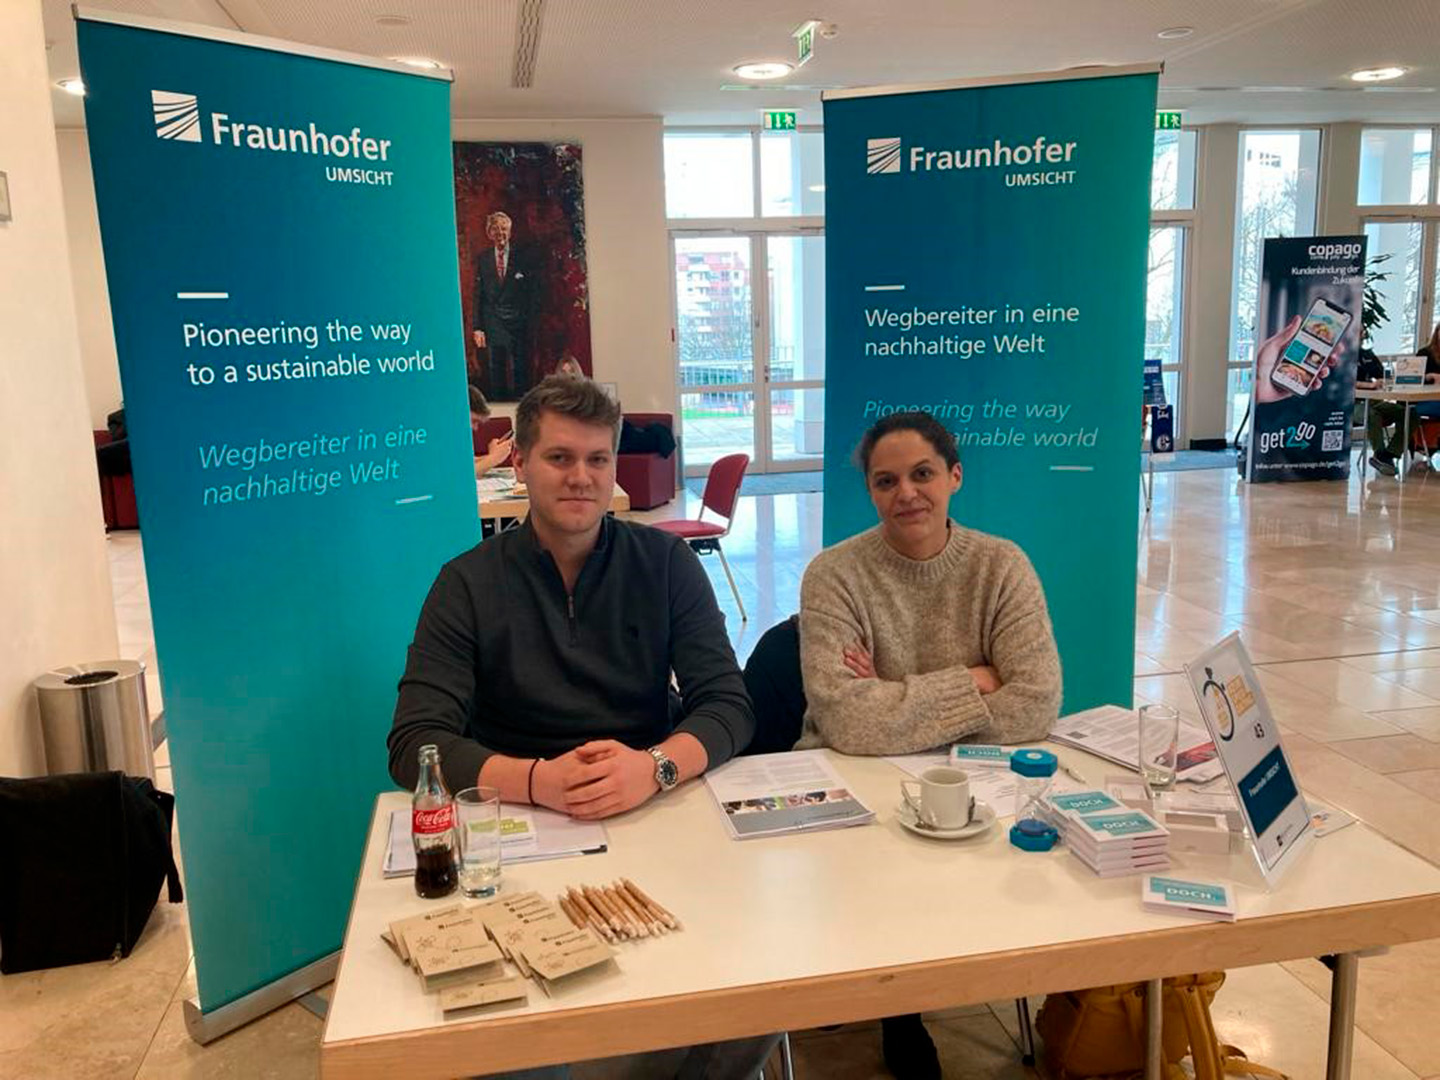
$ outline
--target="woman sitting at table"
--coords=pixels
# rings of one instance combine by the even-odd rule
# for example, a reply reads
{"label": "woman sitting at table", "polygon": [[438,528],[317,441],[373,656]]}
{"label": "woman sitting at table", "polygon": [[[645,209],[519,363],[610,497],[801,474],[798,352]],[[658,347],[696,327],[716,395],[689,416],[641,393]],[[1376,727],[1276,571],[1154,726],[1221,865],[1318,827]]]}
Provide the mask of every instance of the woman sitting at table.
{"label": "woman sitting at table", "polygon": [[[948,516],[949,499],[961,487],[962,473],[954,435],[928,413],[912,412],[887,416],[865,433],[855,455],[880,520],[877,526],[821,552],[808,566],[802,583],[800,623],[801,664],[807,705],[799,749],[827,746],[848,754],[895,755],[923,751],[960,740],[1013,744],[1046,737],[1057,717],[1061,696],[1061,669],[1041,585],[1026,555],[1010,541],[961,526]],[[939,1080],[938,1054],[918,1014],[882,1021],[885,1064],[899,1080]]]}
{"label": "woman sitting at table", "polygon": [[[475,477],[480,477],[490,470],[499,467],[509,460],[513,447],[513,432],[491,440],[484,452],[475,455],[474,461]],[[489,406],[482,392],[472,384],[469,388],[470,416],[473,432],[478,432],[483,423],[491,414]]]}

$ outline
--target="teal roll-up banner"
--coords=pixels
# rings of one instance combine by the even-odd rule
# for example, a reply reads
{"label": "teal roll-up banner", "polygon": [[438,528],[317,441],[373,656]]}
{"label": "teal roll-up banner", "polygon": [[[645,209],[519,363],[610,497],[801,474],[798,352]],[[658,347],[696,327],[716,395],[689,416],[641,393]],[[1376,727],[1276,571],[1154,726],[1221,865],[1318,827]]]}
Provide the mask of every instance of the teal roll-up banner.
{"label": "teal roll-up banner", "polygon": [[972,85],[833,92],[824,100],[826,197],[827,347],[824,537],[829,544],[876,523],[864,484],[849,459],[863,429],[894,410],[933,411],[959,438],[964,477],[951,514],[969,526],[1010,538],[1026,550],[1044,584],[1064,669],[1065,710],[1132,701],[1139,452],[1149,208],[1157,69],[1145,67],[1089,77],[1037,76]]}
{"label": "teal roll-up banner", "polygon": [[299,47],[236,35],[194,37],[184,28],[125,25],[82,13],[78,27],[88,130],[163,690],[202,1010],[215,1009],[339,948],[375,794],[389,786],[384,745],[407,644],[426,591],[441,563],[479,539],[462,347],[447,81],[298,52]]}

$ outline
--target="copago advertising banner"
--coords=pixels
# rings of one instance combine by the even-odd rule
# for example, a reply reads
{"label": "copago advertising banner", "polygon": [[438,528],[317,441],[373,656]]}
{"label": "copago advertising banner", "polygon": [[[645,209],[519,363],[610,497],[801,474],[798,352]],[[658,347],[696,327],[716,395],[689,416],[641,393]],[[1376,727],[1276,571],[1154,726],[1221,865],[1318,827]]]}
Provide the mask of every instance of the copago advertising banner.
{"label": "copago advertising banner", "polygon": [[1266,239],[1264,243],[1252,385],[1252,414],[1249,453],[1241,458],[1240,470],[1251,482],[1348,478],[1350,441],[1363,300],[1366,236]]}

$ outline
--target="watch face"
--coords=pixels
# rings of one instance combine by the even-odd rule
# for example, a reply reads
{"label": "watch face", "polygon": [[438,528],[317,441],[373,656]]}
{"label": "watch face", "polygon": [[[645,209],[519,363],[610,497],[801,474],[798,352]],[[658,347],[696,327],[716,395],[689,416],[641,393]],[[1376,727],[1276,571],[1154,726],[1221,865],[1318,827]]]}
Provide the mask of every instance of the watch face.
{"label": "watch face", "polygon": [[660,760],[657,765],[657,779],[661,786],[665,788],[674,787],[678,782],[678,768],[673,761],[666,758]]}

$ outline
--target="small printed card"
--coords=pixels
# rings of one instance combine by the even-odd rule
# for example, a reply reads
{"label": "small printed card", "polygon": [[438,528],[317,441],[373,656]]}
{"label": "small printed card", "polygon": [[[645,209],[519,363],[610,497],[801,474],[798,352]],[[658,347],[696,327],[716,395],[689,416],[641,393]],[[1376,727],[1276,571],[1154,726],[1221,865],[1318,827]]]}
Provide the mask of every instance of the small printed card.
{"label": "small printed card", "polygon": [[1106,792],[1097,790],[1055,793],[1046,796],[1046,801],[1057,816],[1062,818],[1071,814],[1088,815],[1111,811],[1122,811],[1128,808]]}
{"label": "small printed card", "polygon": [[428,927],[411,930],[406,939],[414,965],[426,992],[459,982],[484,982],[499,978],[503,972],[503,959],[501,951],[490,939],[483,924],[477,919],[468,916],[449,923],[440,920]]}
{"label": "small printed card", "polygon": [[1113,847],[1140,846],[1148,841],[1158,843],[1168,840],[1168,832],[1146,812],[1134,809],[1123,809],[1118,811],[1084,814],[1071,813],[1068,820],[1073,827],[1067,831],[1067,841],[1072,836],[1083,843],[1089,843],[1102,850]]}
{"label": "small printed card", "polygon": [[425,926],[437,920],[446,919],[462,913],[462,907],[456,904],[390,923],[388,932],[391,938],[388,942],[404,962],[410,962],[410,954],[405,941],[405,935],[412,928]]}
{"label": "small printed card", "polygon": [[1148,909],[1167,911],[1221,921],[1233,921],[1236,917],[1235,899],[1229,886],[1224,883],[1189,881],[1151,874],[1142,879],[1142,901]]}
{"label": "small printed card", "polygon": [[563,927],[541,929],[533,927],[527,931],[525,939],[518,947],[517,952],[523,956],[547,995],[551,994],[556,982],[584,971],[596,969],[606,965],[613,967],[613,952],[591,928],[578,929],[566,922]]}
{"label": "small printed card", "polygon": [[949,755],[949,760],[952,765],[963,768],[1000,768],[1008,770],[1010,765],[1011,750],[999,745],[959,743],[952,746]]}
{"label": "small printed card", "polygon": [[449,1013],[506,1003],[524,1004],[529,998],[524,979],[518,976],[507,976],[491,982],[461,985],[442,989],[439,994],[440,1007],[444,1013]]}

